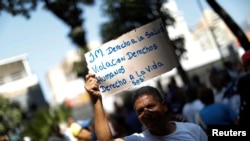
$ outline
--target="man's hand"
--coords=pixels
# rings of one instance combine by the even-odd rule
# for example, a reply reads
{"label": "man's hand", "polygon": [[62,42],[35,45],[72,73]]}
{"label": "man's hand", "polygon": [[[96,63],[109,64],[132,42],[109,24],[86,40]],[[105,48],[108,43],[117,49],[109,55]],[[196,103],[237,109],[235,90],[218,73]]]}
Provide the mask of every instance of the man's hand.
{"label": "man's hand", "polygon": [[89,94],[93,102],[94,102],[99,98],[101,98],[101,94],[99,88],[99,86],[97,80],[95,76],[95,74],[88,74],[84,77],[86,78],[85,87],[84,87],[85,89]]}
{"label": "man's hand", "polygon": [[[85,87],[84,87],[85,89],[88,93],[89,94],[92,101],[94,113],[94,127],[97,138],[97,140],[102,141],[112,141],[112,133],[110,129],[109,122],[108,120],[102,104],[102,96],[100,92],[98,82],[96,78],[95,74],[87,74],[85,78],[86,78]],[[121,140],[119,141],[123,141],[125,140]]]}

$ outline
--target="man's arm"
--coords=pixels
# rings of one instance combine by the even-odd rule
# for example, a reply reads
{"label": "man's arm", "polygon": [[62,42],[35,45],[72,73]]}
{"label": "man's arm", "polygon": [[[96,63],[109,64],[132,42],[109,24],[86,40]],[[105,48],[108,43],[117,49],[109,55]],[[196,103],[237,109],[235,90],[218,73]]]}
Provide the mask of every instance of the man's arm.
{"label": "man's arm", "polygon": [[[86,90],[89,94],[90,95],[93,106],[94,114],[94,126],[98,141],[112,141],[112,134],[109,126],[107,117],[103,107],[102,101],[102,97],[99,88],[99,84],[98,86],[97,80],[94,74],[87,74],[86,77],[85,88]],[[117,141],[125,141],[122,139],[114,139]]]}

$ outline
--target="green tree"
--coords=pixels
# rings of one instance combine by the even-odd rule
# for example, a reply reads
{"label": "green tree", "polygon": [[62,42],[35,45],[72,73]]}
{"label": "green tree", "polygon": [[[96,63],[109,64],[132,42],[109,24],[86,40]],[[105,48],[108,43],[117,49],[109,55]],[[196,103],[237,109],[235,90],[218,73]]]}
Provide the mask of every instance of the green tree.
{"label": "green tree", "polygon": [[22,15],[27,18],[28,18],[32,17],[30,16],[32,11],[36,10],[38,4],[42,4],[45,9],[49,11],[71,28],[71,30],[69,34],[69,36],[76,45],[81,48],[86,49],[86,46],[85,31],[82,26],[83,22],[82,14],[83,10],[82,11],[83,7],[82,5],[92,5],[94,4],[94,0],[4,0],[0,1],[0,12],[4,11],[13,15],[14,16],[18,15]]}
{"label": "green tree", "polygon": [[[83,24],[84,20],[82,16],[83,10],[83,5],[91,6],[94,4],[94,0],[0,0],[0,12],[6,12],[14,16],[21,15],[28,19],[31,18],[31,13],[37,9],[38,5],[43,5],[44,9],[50,12],[63,22],[70,28],[69,37],[75,45],[81,49],[85,52],[89,50],[88,49],[86,44],[85,33],[85,29],[83,28]],[[22,125],[24,125],[24,130],[23,135],[27,135],[33,138],[31,139],[44,141],[49,134],[50,130],[49,129],[51,124],[55,121],[60,122],[64,120],[70,114],[70,110],[66,108],[62,105],[52,111],[48,108],[37,109],[31,118],[26,122],[25,119],[22,121]],[[5,131],[12,128],[16,125],[19,120],[18,112],[14,108],[13,110],[6,108],[5,110],[1,110],[0,113],[1,124],[0,125],[0,132]],[[83,56],[83,61],[74,63],[74,70],[78,72],[79,76],[83,76],[87,73],[86,68],[87,66]],[[16,115],[12,117],[6,116],[6,112],[11,115]],[[6,105],[7,101],[3,102],[3,106]],[[0,106],[2,101],[0,98]],[[4,121],[8,120],[8,123]]]}
{"label": "green tree", "polygon": [[[42,5],[45,9],[53,14],[59,19],[65,23],[69,28],[70,26],[70,32],[68,35],[74,44],[82,50],[82,52],[87,52],[88,50],[85,35],[85,29],[83,28],[83,24],[84,20],[82,16],[83,10],[83,5],[91,6],[94,4],[94,0],[1,0],[0,3],[0,12],[4,11],[14,16],[21,15],[27,18],[27,19],[31,18],[31,12],[35,11],[38,5]],[[82,61],[78,62],[75,63],[73,71],[77,72],[79,77],[83,77],[88,72],[86,62],[84,57],[82,57]]]}
{"label": "green tree", "polygon": [[26,120],[23,131],[22,136],[29,136],[32,140],[39,141],[45,141],[51,133],[51,132],[50,128],[52,124],[57,123],[57,124],[64,123],[69,116],[70,114],[70,109],[66,107],[63,105],[59,105],[59,106],[52,110],[46,107],[47,108],[42,108],[38,109],[30,119],[26,119]]}
{"label": "green tree", "polygon": [[1,96],[0,97],[0,134],[6,134],[10,131],[15,129],[15,128],[19,127],[20,124],[22,120],[22,110],[20,108],[19,104],[14,102],[11,102],[7,99]]}
{"label": "green tree", "polygon": [[[164,9],[162,8],[162,4],[168,1],[164,0],[110,0],[105,0],[102,7],[103,13],[108,17],[109,21],[106,21],[108,22],[102,24],[101,29],[101,34],[103,42],[105,42],[118,37],[123,34],[133,29],[148,23],[156,19],[161,18],[165,25],[168,26],[173,25],[175,21],[174,19],[169,12],[168,9]],[[171,43],[179,59],[179,60],[186,51],[184,47],[184,37],[180,37],[173,40],[171,40]],[[183,69],[181,64],[179,62],[179,66],[177,68],[178,72],[182,78],[182,79],[185,83],[189,83],[188,77],[186,73]]]}

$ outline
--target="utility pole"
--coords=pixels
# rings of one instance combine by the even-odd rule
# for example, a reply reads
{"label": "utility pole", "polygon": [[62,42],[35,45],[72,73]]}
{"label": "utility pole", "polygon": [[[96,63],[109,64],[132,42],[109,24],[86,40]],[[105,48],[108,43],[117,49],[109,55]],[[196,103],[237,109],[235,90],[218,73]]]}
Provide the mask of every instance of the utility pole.
{"label": "utility pole", "polygon": [[211,32],[212,38],[217,48],[220,55],[221,60],[224,64],[225,61],[222,51],[218,42],[216,38],[216,36],[214,32],[214,28],[209,25],[209,21],[207,20],[206,16],[203,11],[204,9],[202,6],[201,2],[199,1],[201,0],[197,0],[198,6],[202,14],[202,16],[204,20],[203,24],[204,23],[205,23],[209,31],[210,34]]}
{"label": "utility pole", "polygon": [[225,23],[230,29],[237,38],[239,41],[241,45],[244,49],[246,51],[250,49],[250,44],[248,40],[248,39],[245,34],[241,29],[227,13],[216,1],[217,0],[207,0],[208,3],[214,10],[223,20]]}

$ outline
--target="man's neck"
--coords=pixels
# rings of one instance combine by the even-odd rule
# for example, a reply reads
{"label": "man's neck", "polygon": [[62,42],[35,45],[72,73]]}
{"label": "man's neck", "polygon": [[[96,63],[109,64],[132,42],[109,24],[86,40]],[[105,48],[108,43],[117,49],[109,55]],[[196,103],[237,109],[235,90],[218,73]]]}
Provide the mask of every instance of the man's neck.
{"label": "man's neck", "polygon": [[159,126],[157,129],[153,130],[149,130],[150,133],[156,136],[163,136],[168,135],[172,133],[176,130],[176,124],[173,122],[169,122],[164,126]]}

